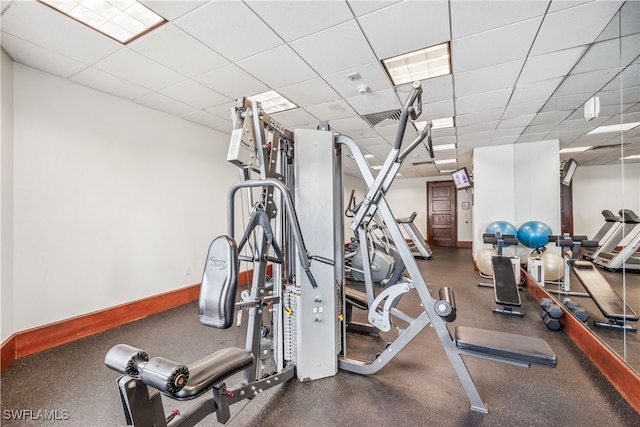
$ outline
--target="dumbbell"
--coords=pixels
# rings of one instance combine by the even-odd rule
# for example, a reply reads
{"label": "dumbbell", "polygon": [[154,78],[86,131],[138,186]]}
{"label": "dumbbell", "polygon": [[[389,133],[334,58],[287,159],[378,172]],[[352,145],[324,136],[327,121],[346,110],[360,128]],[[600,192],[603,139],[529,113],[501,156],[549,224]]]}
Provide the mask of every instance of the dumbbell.
{"label": "dumbbell", "polygon": [[564,312],[560,306],[556,304],[549,298],[544,298],[539,302],[543,310],[541,317],[548,329],[553,330],[560,330],[562,326],[559,319],[563,316]]}
{"label": "dumbbell", "polygon": [[563,303],[567,309],[569,309],[580,321],[585,322],[589,319],[589,314],[584,308],[580,307],[578,303],[574,301],[569,298],[564,298]]}

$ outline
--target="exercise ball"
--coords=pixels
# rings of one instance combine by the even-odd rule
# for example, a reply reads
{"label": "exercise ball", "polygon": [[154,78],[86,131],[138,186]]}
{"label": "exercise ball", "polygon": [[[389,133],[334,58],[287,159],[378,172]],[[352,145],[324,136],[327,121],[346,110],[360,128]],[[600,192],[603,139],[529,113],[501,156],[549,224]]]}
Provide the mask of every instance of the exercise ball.
{"label": "exercise ball", "polygon": [[[498,231],[502,235],[508,234],[512,235],[517,236],[517,230],[514,225],[506,221],[502,221],[494,221],[489,224],[486,228],[484,233],[495,235]],[[504,246],[509,246],[505,244]]]}
{"label": "exercise ball", "polygon": [[492,248],[488,248],[480,251],[476,256],[475,262],[477,267],[480,272],[486,276],[493,276],[491,260],[492,256],[497,255],[496,250]]}
{"label": "exercise ball", "polygon": [[517,232],[517,237],[520,243],[529,248],[536,248],[548,245],[548,236],[552,234],[551,228],[545,223],[538,221],[528,221],[520,226]]}
{"label": "exercise ball", "polygon": [[545,281],[557,281],[563,278],[564,274],[564,260],[562,256],[554,252],[549,251],[545,251],[540,257],[543,261],[544,275]]}

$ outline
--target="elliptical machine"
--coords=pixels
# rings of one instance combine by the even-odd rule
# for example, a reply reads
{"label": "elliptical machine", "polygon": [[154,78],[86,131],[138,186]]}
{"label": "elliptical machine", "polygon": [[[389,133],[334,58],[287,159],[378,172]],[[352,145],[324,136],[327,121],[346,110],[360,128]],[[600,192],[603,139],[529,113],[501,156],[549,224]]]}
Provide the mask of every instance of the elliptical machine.
{"label": "elliptical machine", "polygon": [[[404,271],[404,263],[383,222],[372,219],[367,228],[367,240],[369,255],[369,261],[373,282],[378,283],[383,287],[390,283],[396,283]],[[355,232],[345,251],[345,271],[350,273],[352,281],[365,282],[365,276],[361,243]],[[349,202],[344,215],[349,218],[354,218],[362,203],[356,204],[355,195],[355,190],[352,189]]]}

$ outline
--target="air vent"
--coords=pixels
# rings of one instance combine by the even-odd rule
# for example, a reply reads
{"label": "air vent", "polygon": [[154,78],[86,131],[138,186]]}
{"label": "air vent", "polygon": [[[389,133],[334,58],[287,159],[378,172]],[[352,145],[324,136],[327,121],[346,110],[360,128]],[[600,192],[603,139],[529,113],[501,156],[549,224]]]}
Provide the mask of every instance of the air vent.
{"label": "air vent", "polygon": [[431,160],[427,161],[422,161],[414,163],[411,164],[414,166],[419,166],[424,165],[433,164],[433,161],[429,161]]}
{"label": "air vent", "polygon": [[401,109],[392,110],[374,113],[365,115],[361,115],[360,117],[372,126],[376,126],[385,121],[399,121],[401,114]]}

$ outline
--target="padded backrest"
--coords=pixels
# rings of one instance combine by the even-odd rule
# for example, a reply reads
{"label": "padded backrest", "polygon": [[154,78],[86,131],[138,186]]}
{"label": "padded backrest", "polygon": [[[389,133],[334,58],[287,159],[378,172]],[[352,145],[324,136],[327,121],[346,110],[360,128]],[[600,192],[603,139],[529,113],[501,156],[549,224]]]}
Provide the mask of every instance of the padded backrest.
{"label": "padded backrest", "polygon": [[200,291],[199,306],[200,322],[206,325],[222,329],[228,328],[233,324],[237,286],[238,252],[236,242],[227,236],[218,236],[211,244],[209,248]]}

